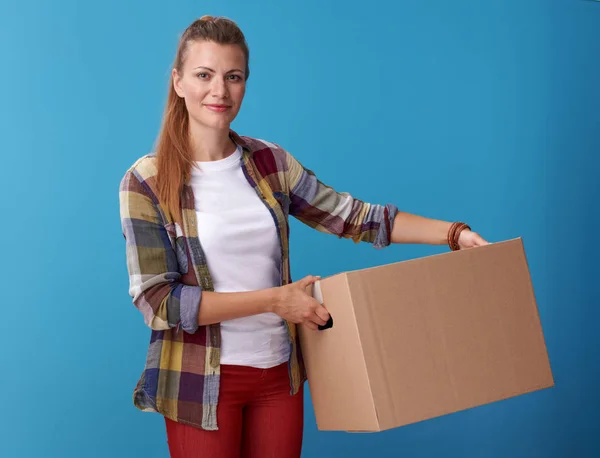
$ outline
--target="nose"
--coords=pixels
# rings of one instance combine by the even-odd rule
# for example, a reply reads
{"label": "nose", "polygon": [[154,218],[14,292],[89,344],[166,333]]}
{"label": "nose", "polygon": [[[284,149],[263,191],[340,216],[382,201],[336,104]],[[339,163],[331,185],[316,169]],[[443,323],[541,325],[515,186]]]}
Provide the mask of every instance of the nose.
{"label": "nose", "polygon": [[221,99],[229,97],[228,96],[228,89],[226,83],[220,78],[213,78],[212,83],[213,81],[213,86],[211,91],[213,97]]}

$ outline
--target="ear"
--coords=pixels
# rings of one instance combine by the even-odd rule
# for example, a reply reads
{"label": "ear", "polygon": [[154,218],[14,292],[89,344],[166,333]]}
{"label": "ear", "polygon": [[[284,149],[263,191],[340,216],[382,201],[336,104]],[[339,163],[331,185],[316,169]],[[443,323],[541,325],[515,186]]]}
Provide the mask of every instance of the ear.
{"label": "ear", "polygon": [[177,69],[173,68],[172,71],[172,76],[173,86],[175,91],[180,98],[184,98],[184,92],[181,86],[181,80],[182,78]]}

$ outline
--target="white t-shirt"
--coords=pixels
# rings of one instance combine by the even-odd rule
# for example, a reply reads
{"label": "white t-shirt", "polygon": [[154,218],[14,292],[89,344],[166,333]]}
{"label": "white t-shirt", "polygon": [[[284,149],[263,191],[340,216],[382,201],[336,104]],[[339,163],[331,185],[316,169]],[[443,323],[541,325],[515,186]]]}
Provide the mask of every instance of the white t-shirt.
{"label": "white t-shirt", "polygon": [[[195,163],[198,168],[192,167],[191,182],[195,199],[199,239],[205,255],[215,292],[244,292],[279,286],[281,254],[275,223],[267,207],[245,177],[241,165],[241,149],[239,145],[235,153],[221,160]],[[282,318],[274,313],[264,313],[221,322],[221,364],[230,364],[268,368],[288,361],[290,347],[288,335]]]}

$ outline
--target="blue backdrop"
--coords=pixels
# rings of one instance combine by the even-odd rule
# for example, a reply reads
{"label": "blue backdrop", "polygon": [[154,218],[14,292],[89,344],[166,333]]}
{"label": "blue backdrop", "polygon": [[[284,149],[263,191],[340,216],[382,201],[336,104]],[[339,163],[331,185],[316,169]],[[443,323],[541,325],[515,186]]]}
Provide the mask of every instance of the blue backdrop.
{"label": "blue backdrop", "polygon": [[[373,203],[393,202],[405,211],[447,220],[465,220],[491,242],[523,236],[556,384],[553,388],[377,434],[318,433],[308,397],[303,457],[600,457],[598,323],[598,265],[600,114],[600,2],[580,0],[347,1],[146,1],[4,0],[0,3],[0,94],[2,230],[2,289],[0,457],[166,457],[167,451],[162,416],[137,412],[130,397],[144,362],[149,332],[129,299],[124,247],[118,212],[118,184],[127,167],[152,148],[162,114],[170,68],[179,34],[192,20],[204,14],[225,15],[239,22],[250,44],[252,74],[243,108],[233,127],[240,133],[279,142],[330,185]],[[308,274],[325,275],[447,251],[444,247],[394,245],[382,251],[322,234],[292,221],[291,257],[294,280]]]}

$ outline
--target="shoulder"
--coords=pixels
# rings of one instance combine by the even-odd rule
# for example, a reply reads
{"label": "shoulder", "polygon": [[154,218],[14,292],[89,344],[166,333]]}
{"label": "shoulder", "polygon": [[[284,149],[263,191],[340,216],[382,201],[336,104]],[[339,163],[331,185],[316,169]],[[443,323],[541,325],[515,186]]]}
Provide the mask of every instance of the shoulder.
{"label": "shoulder", "polygon": [[251,158],[256,165],[260,167],[267,167],[273,171],[283,172],[287,171],[289,164],[290,153],[279,144],[265,139],[246,136],[240,136],[237,138],[241,139],[242,146],[245,146],[249,152]]}
{"label": "shoulder", "polygon": [[152,153],[143,156],[134,161],[132,165],[126,170],[125,175],[134,175],[142,182],[153,177],[157,176],[156,155]]}
{"label": "shoulder", "polygon": [[150,197],[154,197],[156,193],[155,187],[157,171],[156,160],[156,156],[154,152],[143,156],[134,161],[125,172],[120,182],[120,191],[133,191],[146,194]]}
{"label": "shoulder", "polygon": [[241,136],[239,137],[242,141],[242,144],[246,146],[252,152],[257,152],[268,149],[275,153],[283,152],[283,148],[278,144],[264,139],[247,136]]}

